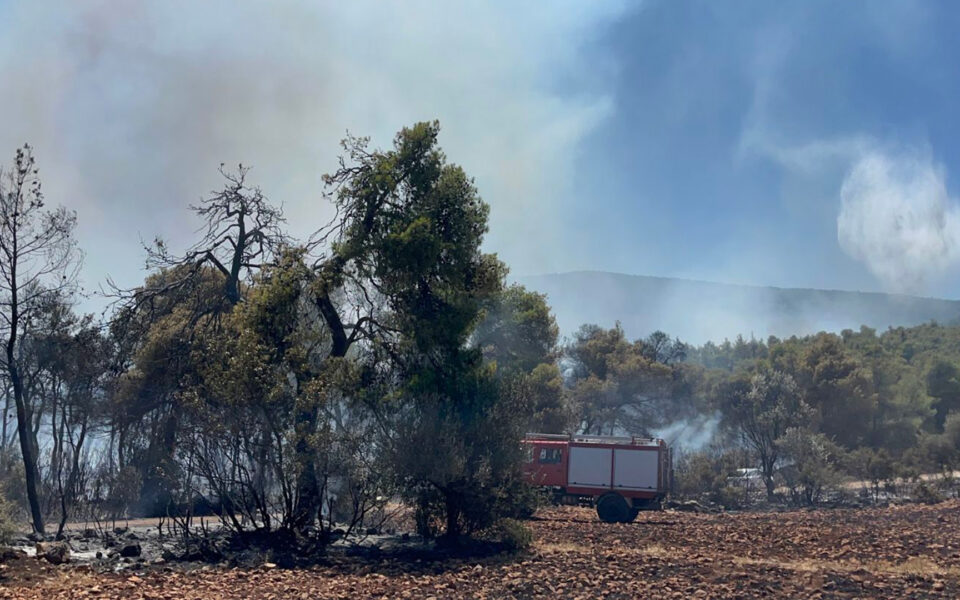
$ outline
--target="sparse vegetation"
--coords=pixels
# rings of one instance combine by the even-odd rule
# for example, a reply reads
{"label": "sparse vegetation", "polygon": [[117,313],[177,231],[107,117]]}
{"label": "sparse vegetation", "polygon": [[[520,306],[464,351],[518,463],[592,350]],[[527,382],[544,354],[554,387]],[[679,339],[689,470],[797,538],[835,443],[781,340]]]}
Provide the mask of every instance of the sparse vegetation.
{"label": "sparse vegetation", "polygon": [[[533,541],[527,551],[512,559],[502,556],[462,556],[455,552],[432,556],[383,553],[330,559],[308,569],[286,568],[274,563],[247,569],[226,568],[198,569],[183,573],[144,568],[135,575],[76,570],[67,578],[51,567],[27,580],[25,571],[12,568],[42,562],[23,559],[10,565],[13,575],[0,590],[0,598],[74,598],[76,590],[95,590],[106,597],[136,594],[182,598],[221,597],[225,598],[310,596],[318,599],[352,597],[461,597],[465,598],[554,597],[712,597],[723,599],[760,597],[911,598],[955,598],[960,590],[960,559],[955,550],[960,543],[956,522],[957,501],[933,506],[916,504],[904,507],[725,514],[644,513],[636,523],[610,525],[598,521],[589,509],[572,507],[550,508],[528,524]],[[515,541],[520,549],[531,539],[523,528],[517,534],[497,532],[494,538]],[[499,527],[514,527],[507,521]]]}

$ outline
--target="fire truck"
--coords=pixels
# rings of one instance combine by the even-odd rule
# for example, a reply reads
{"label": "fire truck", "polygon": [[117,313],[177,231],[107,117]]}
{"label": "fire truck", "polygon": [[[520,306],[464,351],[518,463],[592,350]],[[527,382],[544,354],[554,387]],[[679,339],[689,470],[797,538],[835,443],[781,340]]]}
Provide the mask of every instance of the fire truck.
{"label": "fire truck", "polygon": [[523,473],[531,483],[551,491],[555,502],[567,504],[594,504],[600,520],[611,523],[624,523],[633,521],[641,510],[657,510],[672,484],[672,451],[663,440],[635,437],[539,434],[528,434],[523,441],[526,456]]}

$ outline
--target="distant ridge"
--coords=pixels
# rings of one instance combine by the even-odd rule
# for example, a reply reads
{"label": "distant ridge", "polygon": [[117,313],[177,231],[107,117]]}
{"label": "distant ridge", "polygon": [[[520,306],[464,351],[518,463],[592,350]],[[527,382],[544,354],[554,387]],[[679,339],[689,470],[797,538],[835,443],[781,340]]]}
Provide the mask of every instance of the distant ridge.
{"label": "distant ridge", "polygon": [[862,325],[882,330],[892,327],[916,325],[933,321],[945,324],[960,323],[960,301],[871,292],[752,286],[593,271],[574,272],[517,277],[516,282],[547,295],[563,335],[571,335],[583,322],[611,326],[619,320],[630,338],[642,337],[658,329],[695,344],[734,338],[738,336],[764,338],[770,335],[781,337],[847,329],[858,329]]}

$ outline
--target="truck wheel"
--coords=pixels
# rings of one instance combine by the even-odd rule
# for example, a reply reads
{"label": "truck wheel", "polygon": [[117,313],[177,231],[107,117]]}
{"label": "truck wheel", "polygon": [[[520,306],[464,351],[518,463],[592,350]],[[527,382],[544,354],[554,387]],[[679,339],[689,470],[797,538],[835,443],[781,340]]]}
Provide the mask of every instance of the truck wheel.
{"label": "truck wheel", "polygon": [[612,492],[604,495],[598,500],[596,510],[600,519],[608,523],[623,523],[631,521],[631,511],[630,507],[625,498],[617,493]]}

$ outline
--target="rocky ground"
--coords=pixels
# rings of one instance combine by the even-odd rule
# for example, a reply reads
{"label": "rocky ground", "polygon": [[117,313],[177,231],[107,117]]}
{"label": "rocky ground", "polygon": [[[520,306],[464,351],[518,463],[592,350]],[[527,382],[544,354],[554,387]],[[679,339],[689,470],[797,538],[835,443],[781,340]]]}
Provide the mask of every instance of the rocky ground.
{"label": "rocky ground", "polygon": [[0,569],[0,598],[146,598],[175,600],[189,598],[634,598],[960,598],[960,501],[929,505],[911,505],[877,508],[755,513],[701,514],[671,511],[642,514],[635,523],[611,525],[599,522],[591,510],[579,508],[545,509],[530,524],[536,540],[530,552],[519,556],[453,557],[407,552],[362,553],[358,557],[336,552],[312,566],[286,569],[271,562],[254,567],[156,561],[70,563],[56,566],[35,557],[7,557]]}

